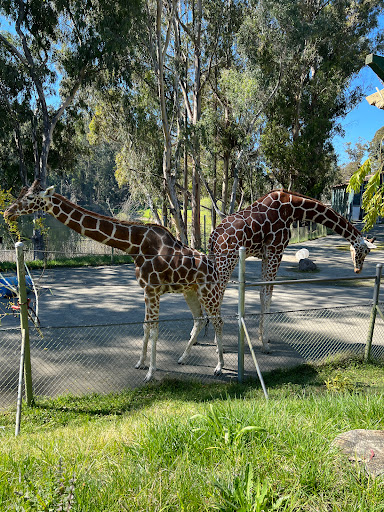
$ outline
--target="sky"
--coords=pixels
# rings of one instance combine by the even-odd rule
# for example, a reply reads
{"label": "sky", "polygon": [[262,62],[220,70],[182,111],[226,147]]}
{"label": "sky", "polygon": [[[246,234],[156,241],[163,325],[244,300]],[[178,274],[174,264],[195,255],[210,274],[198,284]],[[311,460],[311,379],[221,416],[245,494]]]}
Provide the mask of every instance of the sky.
{"label": "sky", "polygon": [[[338,157],[338,162],[341,166],[349,161],[345,151],[345,145],[347,142],[356,143],[360,139],[364,142],[371,141],[376,131],[384,125],[384,110],[378,108],[369,104],[364,97],[359,104],[352,110],[347,115],[341,122],[341,124],[345,132],[344,137],[336,136],[333,139],[334,146]],[[351,84],[362,84],[367,96],[376,92],[376,87],[380,90],[384,88],[383,84],[379,78],[369,66],[364,66]]]}

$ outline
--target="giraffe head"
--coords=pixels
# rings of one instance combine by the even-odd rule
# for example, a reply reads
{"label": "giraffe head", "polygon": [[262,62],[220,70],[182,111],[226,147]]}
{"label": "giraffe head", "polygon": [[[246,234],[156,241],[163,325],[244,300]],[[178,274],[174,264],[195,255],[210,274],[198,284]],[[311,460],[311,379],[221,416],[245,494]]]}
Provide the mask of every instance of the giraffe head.
{"label": "giraffe head", "polygon": [[4,219],[12,221],[22,215],[29,214],[39,210],[46,210],[50,200],[50,198],[54,192],[54,187],[50,187],[45,190],[41,187],[39,180],[35,180],[30,187],[23,187],[17,199],[4,213]]}
{"label": "giraffe head", "polygon": [[373,245],[374,238],[369,240],[363,237],[359,237],[356,241],[352,243],[350,247],[352,260],[354,265],[354,273],[360,273],[362,269],[365,258],[371,249],[378,247],[374,243]]}

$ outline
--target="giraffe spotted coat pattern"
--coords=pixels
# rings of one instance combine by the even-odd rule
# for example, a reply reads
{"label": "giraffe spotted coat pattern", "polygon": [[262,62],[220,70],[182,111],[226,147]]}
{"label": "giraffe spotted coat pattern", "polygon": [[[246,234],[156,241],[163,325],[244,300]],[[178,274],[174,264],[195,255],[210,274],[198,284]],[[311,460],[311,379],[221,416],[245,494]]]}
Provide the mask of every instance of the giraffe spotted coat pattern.
{"label": "giraffe spotted coat pattern", "polygon": [[[246,257],[254,256],[262,260],[261,280],[267,282],[275,279],[285,249],[289,242],[291,234],[290,228],[293,221],[312,221],[325,226],[346,239],[351,245],[351,255],[355,273],[359,273],[362,269],[365,257],[375,245],[370,241],[366,240],[354,226],[331,208],[318,201],[294,192],[283,190],[273,190],[248,207],[224,219],[211,234],[209,241],[209,250],[210,256],[215,262],[219,275],[221,286],[218,291],[223,294],[227,283],[239,259],[239,249],[244,246],[246,250]],[[261,309],[259,328],[259,338],[264,351],[269,351],[269,347],[264,330],[264,314],[270,311],[273,288],[272,284],[261,287],[260,291]],[[222,296],[217,300],[222,301]]]}
{"label": "giraffe spotted coat pattern", "polygon": [[145,368],[148,342],[151,341],[151,351],[149,367],[145,381],[153,379],[156,368],[156,345],[158,337],[158,328],[160,297],[165,293],[182,293],[193,315],[194,323],[186,349],[179,359],[179,363],[185,363],[200,331],[205,323],[203,309],[215,327],[215,338],[218,354],[218,362],[214,374],[221,374],[224,365],[222,343],[222,322],[218,300],[221,294],[218,284],[218,275],[213,262],[204,254],[188,247],[175,238],[169,230],[157,224],[144,224],[137,222],[128,222],[94,213],[75,204],[55,192],[53,187],[43,190],[38,180],[29,188],[23,188],[17,200],[4,213],[5,220],[14,220],[19,216],[40,210],[49,213],[69,228],[96,241],[121,250],[132,256],[136,269],[136,279],[144,291],[145,307],[144,335],[141,356],[135,368]]}

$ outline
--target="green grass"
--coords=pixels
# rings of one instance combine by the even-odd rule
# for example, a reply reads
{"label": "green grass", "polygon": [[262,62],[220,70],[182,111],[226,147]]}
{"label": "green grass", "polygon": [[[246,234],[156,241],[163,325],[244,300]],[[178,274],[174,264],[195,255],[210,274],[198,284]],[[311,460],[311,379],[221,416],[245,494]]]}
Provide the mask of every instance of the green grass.
{"label": "green grass", "polygon": [[[103,255],[88,255],[48,260],[45,262],[42,260],[26,261],[27,264],[30,269],[50,268],[67,267],[73,267],[94,266],[118,264],[132,263],[132,259],[129,255],[123,254],[113,254],[113,261],[110,255],[107,254]],[[16,263],[4,261],[5,262],[0,262],[0,272],[11,271],[16,271]]]}
{"label": "green grass", "polygon": [[14,438],[14,410],[0,414],[1,453],[0,458],[0,501],[3,510],[130,511],[273,511],[305,511],[382,512],[384,500],[384,482],[379,478],[372,481],[357,464],[352,463],[331,444],[337,434],[354,428],[380,429],[384,428],[384,365],[363,363],[356,359],[340,359],[318,366],[305,365],[295,369],[277,371],[264,376],[271,396],[267,403],[257,383],[237,384],[209,384],[169,381],[117,394],[78,397],[68,396],[55,399],[38,399],[36,407],[23,409],[21,436]]}

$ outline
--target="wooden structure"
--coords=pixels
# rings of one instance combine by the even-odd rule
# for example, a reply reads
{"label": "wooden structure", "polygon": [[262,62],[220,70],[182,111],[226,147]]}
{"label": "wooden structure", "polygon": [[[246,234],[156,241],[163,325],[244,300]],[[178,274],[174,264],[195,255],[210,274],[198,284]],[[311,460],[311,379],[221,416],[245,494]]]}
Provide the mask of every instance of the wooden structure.
{"label": "wooden structure", "polygon": [[[381,81],[384,81],[384,57],[377,55],[373,54],[369,54],[366,58],[365,64],[369,66],[377,75]],[[380,109],[384,109],[384,89],[378,90],[380,89],[376,88],[376,92],[366,97],[366,99],[370,105],[375,106]]]}

